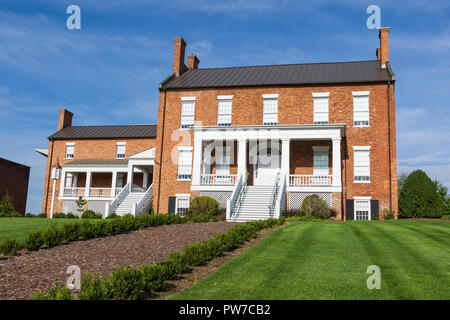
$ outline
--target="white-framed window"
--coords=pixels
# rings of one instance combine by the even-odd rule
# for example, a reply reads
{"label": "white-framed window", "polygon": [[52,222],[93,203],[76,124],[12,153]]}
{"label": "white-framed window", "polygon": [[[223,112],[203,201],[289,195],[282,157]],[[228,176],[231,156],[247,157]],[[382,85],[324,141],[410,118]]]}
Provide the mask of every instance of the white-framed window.
{"label": "white-framed window", "polygon": [[217,122],[218,126],[231,126],[232,112],[232,97],[234,96],[218,96],[218,115]]}
{"label": "white-framed window", "polygon": [[328,175],[329,173],[329,147],[327,146],[317,146],[313,147],[313,174],[316,175]]}
{"label": "white-framed window", "polygon": [[354,219],[357,220],[371,220],[371,218],[370,197],[354,197]]}
{"label": "white-framed window", "polygon": [[181,98],[181,120],[180,127],[183,128],[188,128],[193,126],[194,125],[195,105],[195,97],[185,97]]}
{"label": "white-framed window", "polygon": [[228,175],[230,171],[230,156],[231,148],[229,147],[217,147],[215,148],[216,168],[216,174],[219,175]]}
{"label": "white-framed window", "polygon": [[324,92],[326,93],[313,93],[314,105],[314,115],[313,120],[314,124],[328,124],[329,122],[329,104],[328,102],[329,92]]}
{"label": "white-framed window", "polygon": [[178,152],[178,172],[177,174],[178,180],[191,180],[192,176],[192,147],[179,147]]}
{"label": "white-framed window", "polygon": [[370,146],[353,146],[354,152],[354,183],[370,183]]}
{"label": "white-framed window", "polygon": [[116,147],[116,158],[119,159],[123,159],[125,158],[126,144],[125,142],[117,142]]}
{"label": "white-framed window", "polygon": [[354,112],[353,114],[354,118],[353,125],[357,127],[367,127],[370,125],[369,120],[369,91],[360,91],[356,92],[353,92],[353,98]]}
{"label": "white-framed window", "polygon": [[66,153],[65,158],[68,159],[74,159],[74,151],[75,143],[66,143]]}
{"label": "white-framed window", "polygon": [[67,188],[68,188],[72,187],[73,179],[73,174],[71,173],[66,173],[65,186]]}
{"label": "white-framed window", "polygon": [[188,212],[190,203],[190,195],[188,194],[176,194],[175,209],[176,214],[183,216]]}
{"label": "white-framed window", "polygon": [[263,94],[263,124],[266,125],[277,125],[278,123],[278,94]]}

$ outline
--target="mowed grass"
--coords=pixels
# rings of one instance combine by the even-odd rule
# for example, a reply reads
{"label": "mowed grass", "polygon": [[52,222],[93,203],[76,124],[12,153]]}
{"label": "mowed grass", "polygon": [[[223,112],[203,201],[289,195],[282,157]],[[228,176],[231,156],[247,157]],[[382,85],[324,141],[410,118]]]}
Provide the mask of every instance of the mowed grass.
{"label": "mowed grass", "polygon": [[[35,218],[0,218],[0,241],[6,238],[15,238],[19,243],[23,243],[25,239],[27,233],[36,230],[40,228],[44,229],[52,224],[61,224],[79,222],[82,220],[80,219],[57,219]],[[88,219],[91,221],[98,221],[101,219]]]}
{"label": "mowed grass", "polygon": [[[353,222],[331,223],[298,222],[275,230],[255,246],[247,250],[192,287],[170,297],[172,299],[450,299],[450,222],[442,221],[351,221]],[[366,283],[369,276],[366,272],[369,265],[378,265],[381,270],[381,289],[368,290]]]}

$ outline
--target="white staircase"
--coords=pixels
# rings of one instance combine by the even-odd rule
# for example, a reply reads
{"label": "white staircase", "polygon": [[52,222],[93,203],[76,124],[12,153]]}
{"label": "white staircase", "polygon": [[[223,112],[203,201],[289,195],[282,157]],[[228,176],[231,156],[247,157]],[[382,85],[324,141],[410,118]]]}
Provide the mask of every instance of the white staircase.
{"label": "white staircase", "polygon": [[259,220],[263,220],[271,218],[275,218],[275,208],[271,206],[273,200],[274,186],[270,185],[266,186],[245,186],[240,197],[236,204],[236,207],[230,221],[240,221]]}
{"label": "white staircase", "polygon": [[133,207],[134,203],[139,203],[140,201],[143,197],[145,193],[143,192],[129,192],[119,205],[115,211],[116,214],[121,216],[127,214],[132,214],[133,210]]}

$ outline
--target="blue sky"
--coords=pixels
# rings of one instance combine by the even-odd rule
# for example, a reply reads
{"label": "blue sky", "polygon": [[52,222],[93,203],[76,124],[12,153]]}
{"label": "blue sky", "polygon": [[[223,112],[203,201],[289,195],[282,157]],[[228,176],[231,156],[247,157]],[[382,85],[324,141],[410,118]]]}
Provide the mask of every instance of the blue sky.
{"label": "blue sky", "polygon": [[[187,43],[187,54],[194,53],[200,57],[200,67],[212,67],[314,62],[364,60],[375,59],[375,49],[378,45],[378,31],[366,28],[366,8],[372,3],[381,7],[381,26],[390,26],[390,60],[397,78],[396,97],[397,152],[399,172],[407,172],[420,168],[450,187],[450,144],[448,107],[450,96],[450,1],[395,1],[317,0],[313,1],[263,0],[179,1],[123,0],[48,0],[44,1],[0,0],[0,157],[31,166],[27,211],[37,213],[41,210],[46,159],[33,151],[35,147],[48,147],[47,136],[56,131],[58,116],[57,110],[64,107],[75,113],[74,125],[157,123],[158,84],[172,71],[174,36],[183,36]],[[66,25],[66,9],[71,3],[81,7],[81,30],[67,30]]]}

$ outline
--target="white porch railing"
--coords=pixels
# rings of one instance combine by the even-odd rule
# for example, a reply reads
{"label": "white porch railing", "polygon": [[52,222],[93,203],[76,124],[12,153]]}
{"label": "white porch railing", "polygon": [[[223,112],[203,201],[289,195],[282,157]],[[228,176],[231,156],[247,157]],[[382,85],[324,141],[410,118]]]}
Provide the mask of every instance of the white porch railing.
{"label": "white porch railing", "polygon": [[286,176],[287,175],[283,174],[280,177],[280,187],[277,195],[276,206],[275,218],[279,218],[286,208],[286,195],[287,181]]}
{"label": "white porch railing", "polygon": [[228,199],[227,203],[226,214],[226,218],[227,220],[231,219],[232,216],[239,202],[242,198],[242,194],[247,182],[248,173],[242,173],[244,174],[240,174],[237,182],[233,191],[230,199]]}
{"label": "white porch railing", "polygon": [[127,183],[118,194],[114,200],[111,203],[107,202],[105,206],[105,217],[116,210],[124,199],[126,198],[130,190],[129,185],[129,183]]}
{"label": "white porch railing", "polygon": [[238,175],[236,174],[223,174],[225,175],[219,174],[202,174],[201,177],[201,185],[213,185],[211,186],[218,185],[235,185]]}
{"label": "white porch railing", "polygon": [[331,186],[332,184],[332,175],[290,175],[289,178],[289,186]]}
{"label": "white porch railing", "polygon": [[277,204],[277,197],[279,189],[280,179],[280,175],[281,175],[280,171],[277,171],[276,176],[274,182],[274,187],[273,187],[271,199],[269,205],[269,213],[272,217],[275,213]]}
{"label": "white porch railing", "polygon": [[89,196],[92,197],[111,197],[111,188],[95,188],[91,187],[89,190]]}
{"label": "white porch railing", "polygon": [[76,197],[83,196],[84,198],[85,192],[85,188],[83,187],[64,187],[63,192],[63,196],[68,197]]}
{"label": "white porch railing", "polygon": [[146,191],[142,198],[139,202],[134,204],[135,207],[133,207],[132,214],[135,215],[140,214],[146,210],[151,203],[152,202],[153,188],[153,183]]}

